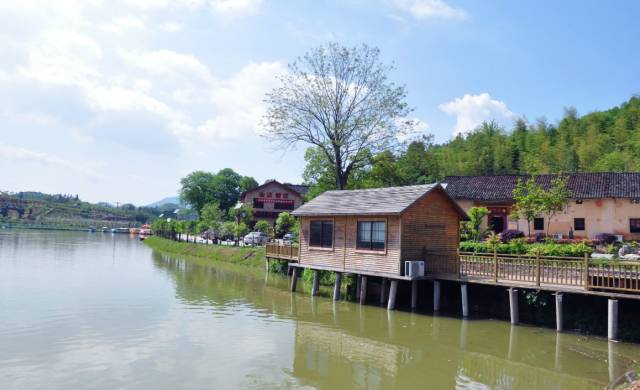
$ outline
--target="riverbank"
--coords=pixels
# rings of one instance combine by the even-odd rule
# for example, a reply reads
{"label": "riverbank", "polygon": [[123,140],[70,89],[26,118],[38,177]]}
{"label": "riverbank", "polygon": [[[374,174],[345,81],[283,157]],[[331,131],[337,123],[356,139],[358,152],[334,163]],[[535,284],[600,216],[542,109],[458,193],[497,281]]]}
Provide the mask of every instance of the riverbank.
{"label": "riverbank", "polygon": [[200,244],[175,241],[154,236],[150,236],[142,242],[153,249],[170,254],[181,255],[217,262],[224,262],[237,264],[264,269],[265,259],[265,251],[264,247],[244,247],[228,246],[209,244]]}

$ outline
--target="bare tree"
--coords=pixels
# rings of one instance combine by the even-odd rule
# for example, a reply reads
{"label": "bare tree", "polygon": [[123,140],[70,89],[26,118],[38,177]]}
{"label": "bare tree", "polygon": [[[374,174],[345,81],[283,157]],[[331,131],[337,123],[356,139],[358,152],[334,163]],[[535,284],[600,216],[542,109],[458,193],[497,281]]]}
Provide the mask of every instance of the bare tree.
{"label": "bare tree", "polygon": [[412,111],[405,102],[406,92],[404,87],[396,85],[387,78],[394,66],[381,64],[379,50],[365,45],[348,49],[334,42],[312,50],[289,65],[289,72],[279,78],[281,85],[266,95],[268,109],[263,119],[265,136],[286,149],[300,142],[316,145],[326,156],[335,171],[337,189],[345,189],[351,172],[365,163],[367,152],[375,153],[398,147],[401,138],[414,128],[414,122],[406,117]]}

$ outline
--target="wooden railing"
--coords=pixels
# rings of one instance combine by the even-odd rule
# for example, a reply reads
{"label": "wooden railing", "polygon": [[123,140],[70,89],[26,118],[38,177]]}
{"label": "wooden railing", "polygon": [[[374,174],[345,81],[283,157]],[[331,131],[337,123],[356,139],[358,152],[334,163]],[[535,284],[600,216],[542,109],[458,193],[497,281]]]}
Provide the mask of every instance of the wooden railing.
{"label": "wooden railing", "polygon": [[495,283],[508,281],[530,283],[539,286],[543,284],[584,288],[585,290],[594,289],[633,292],[640,292],[640,263],[634,263],[594,260],[590,260],[587,254],[583,258],[525,255],[470,253],[461,252],[459,256],[460,260],[460,276],[491,278]]}
{"label": "wooden railing", "polygon": [[287,245],[276,243],[266,243],[266,256],[269,257],[282,259],[289,260],[298,260],[299,252],[299,247],[296,245]]}
{"label": "wooden railing", "polygon": [[[461,277],[481,278],[495,283],[507,284],[511,282],[536,286],[562,286],[592,290],[602,290],[624,292],[640,292],[640,263],[594,260],[587,255],[581,258],[575,257],[567,257],[460,252],[458,256],[447,254],[429,253],[425,254],[425,275],[447,274],[452,275],[457,274]],[[266,248],[266,257],[298,262],[300,248],[296,245],[285,245],[277,243],[267,243]]]}

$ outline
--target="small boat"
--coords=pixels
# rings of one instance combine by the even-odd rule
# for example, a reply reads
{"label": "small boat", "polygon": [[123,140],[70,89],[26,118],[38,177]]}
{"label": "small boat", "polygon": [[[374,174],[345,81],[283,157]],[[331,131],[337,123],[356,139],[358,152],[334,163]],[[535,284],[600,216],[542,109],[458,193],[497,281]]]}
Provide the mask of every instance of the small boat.
{"label": "small boat", "polygon": [[112,228],[111,231],[111,233],[115,233],[114,234],[118,232],[118,229],[116,228]]}
{"label": "small boat", "polygon": [[139,230],[139,235],[142,237],[140,238],[151,235],[151,231],[150,226],[149,224],[143,224]]}
{"label": "small boat", "polygon": [[97,228],[95,226],[91,226],[87,228],[87,231],[90,232],[96,232]]}
{"label": "small boat", "polygon": [[108,227],[104,226],[103,226],[101,230],[102,230],[103,233],[105,233],[109,231]]}

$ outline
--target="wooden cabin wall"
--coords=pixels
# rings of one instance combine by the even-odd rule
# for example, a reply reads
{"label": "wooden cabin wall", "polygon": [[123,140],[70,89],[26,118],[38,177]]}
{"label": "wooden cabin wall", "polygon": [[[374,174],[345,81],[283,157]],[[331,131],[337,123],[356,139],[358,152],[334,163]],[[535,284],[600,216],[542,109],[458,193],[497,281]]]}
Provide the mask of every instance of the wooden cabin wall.
{"label": "wooden cabin wall", "polygon": [[[301,217],[300,254],[299,260],[301,264],[335,268],[354,272],[363,271],[396,274],[400,275],[400,216],[372,216],[368,217],[341,216],[339,217]],[[387,237],[385,251],[367,251],[356,249],[357,225],[358,220],[383,220],[387,221],[386,230]],[[310,220],[332,220],[334,233],[332,249],[314,248],[309,248]]]}
{"label": "wooden cabin wall", "polygon": [[460,217],[450,199],[440,190],[435,190],[411,206],[402,216],[402,239],[401,252],[402,262],[414,260],[425,260],[425,273],[458,273],[458,263],[459,229]]}

